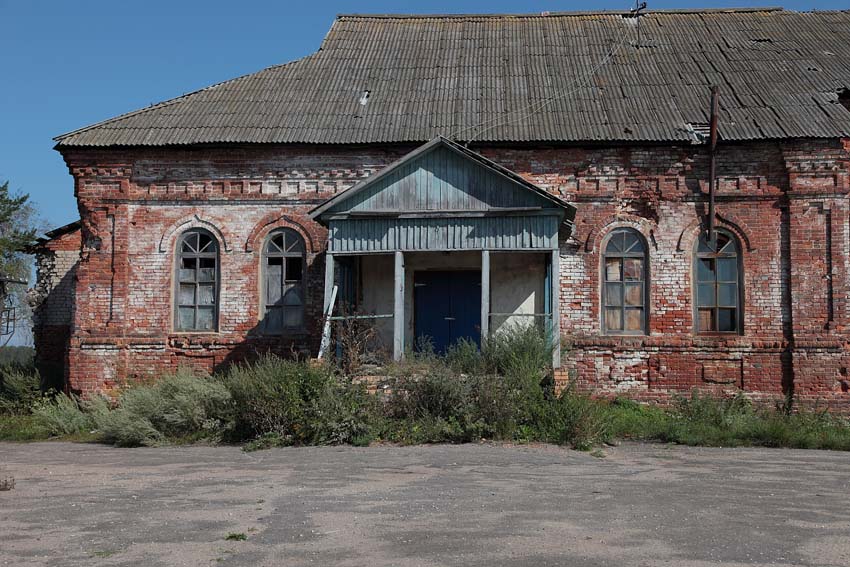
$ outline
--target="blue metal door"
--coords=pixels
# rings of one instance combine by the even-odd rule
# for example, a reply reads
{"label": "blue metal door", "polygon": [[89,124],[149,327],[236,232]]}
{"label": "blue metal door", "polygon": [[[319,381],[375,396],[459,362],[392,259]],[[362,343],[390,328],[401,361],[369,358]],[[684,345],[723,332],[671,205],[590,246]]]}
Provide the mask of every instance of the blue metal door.
{"label": "blue metal door", "polygon": [[417,348],[426,339],[438,354],[444,354],[447,348],[463,337],[480,344],[480,326],[481,320],[480,271],[421,271],[414,274],[414,329]]}

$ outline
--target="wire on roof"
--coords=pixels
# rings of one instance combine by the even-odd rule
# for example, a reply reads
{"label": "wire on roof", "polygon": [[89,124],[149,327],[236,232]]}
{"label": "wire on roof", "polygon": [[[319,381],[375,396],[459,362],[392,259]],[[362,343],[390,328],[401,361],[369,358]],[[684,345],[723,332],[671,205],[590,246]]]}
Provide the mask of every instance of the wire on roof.
{"label": "wire on roof", "polygon": [[[589,80],[616,55],[626,42],[627,36],[625,25],[624,30],[615,46],[585,75],[577,82],[575,87],[562,94],[530,104],[510,112],[459,130],[447,136],[450,140],[459,141],[458,136],[463,133],[481,127],[472,137],[465,141],[464,145],[468,147],[476,138],[497,127],[511,125],[536,114],[554,102],[567,97],[584,87]],[[529,112],[512,120],[504,121],[509,116],[531,109]],[[637,6],[635,11],[630,12],[641,17],[640,11],[647,7],[644,1],[643,5]]]}

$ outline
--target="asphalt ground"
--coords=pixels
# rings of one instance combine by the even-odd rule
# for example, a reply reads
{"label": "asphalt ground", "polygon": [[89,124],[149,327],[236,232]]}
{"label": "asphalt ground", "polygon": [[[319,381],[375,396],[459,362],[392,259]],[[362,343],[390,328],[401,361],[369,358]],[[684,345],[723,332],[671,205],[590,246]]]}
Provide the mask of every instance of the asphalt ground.
{"label": "asphalt ground", "polygon": [[0,492],[0,565],[181,565],[368,566],[712,566],[775,565],[850,566],[850,453],[771,449],[692,448],[652,444],[628,444],[606,449],[604,458],[549,445],[514,446],[489,444],[462,445],[288,448],[246,453],[235,447],[176,447],[120,449],[100,445],[47,442],[27,444],[0,444],[0,477],[15,477],[15,489]]}

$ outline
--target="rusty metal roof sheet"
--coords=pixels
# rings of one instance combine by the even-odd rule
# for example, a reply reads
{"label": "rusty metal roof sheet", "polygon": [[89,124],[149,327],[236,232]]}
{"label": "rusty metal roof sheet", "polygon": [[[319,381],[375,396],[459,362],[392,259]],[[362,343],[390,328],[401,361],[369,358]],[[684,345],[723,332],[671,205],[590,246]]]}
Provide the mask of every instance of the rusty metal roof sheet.
{"label": "rusty metal roof sheet", "polygon": [[342,144],[424,142],[437,136],[485,142],[693,141],[693,128],[708,121],[709,86],[716,83],[721,89],[719,135],[726,140],[850,136],[850,111],[840,103],[838,94],[850,92],[850,11],[798,12],[772,9],[651,12],[637,19],[627,12],[549,13],[538,15],[455,15],[449,16],[339,15],[318,51],[302,59],[225,82],[57,137],[58,147],[238,143],[293,143]]}

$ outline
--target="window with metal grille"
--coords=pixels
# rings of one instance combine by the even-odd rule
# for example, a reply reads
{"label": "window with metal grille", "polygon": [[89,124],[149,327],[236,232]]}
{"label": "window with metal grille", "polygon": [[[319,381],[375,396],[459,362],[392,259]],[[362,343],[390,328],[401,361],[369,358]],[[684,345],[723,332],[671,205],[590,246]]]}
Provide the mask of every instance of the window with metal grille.
{"label": "window with metal grille", "polygon": [[263,331],[269,334],[278,334],[302,329],[304,324],[304,286],[305,246],[300,234],[290,229],[282,229],[272,233],[267,240],[263,256],[263,270],[262,311],[264,315],[262,323]]}
{"label": "window with metal grille", "polygon": [[183,234],[178,242],[176,303],[175,324],[177,331],[215,331],[217,327],[217,307],[219,291],[218,284],[218,243],[211,233],[201,229],[193,229]]}
{"label": "window with metal grille", "polygon": [[741,296],[741,269],[738,243],[736,237],[725,231],[717,230],[714,241],[708,241],[706,234],[702,233],[696,245],[694,273],[696,303],[695,316],[697,331],[701,333],[740,333],[742,329]]}
{"label": "window with metal grille", "polygon": [[611,334],[646,334],[648,327],[646,306],[648,302],[647,270],[648,260],[646,243],[642,235],[634,229],[620,228],[613,231],[606,242],[602,268],[603,326],[605,332]]}

